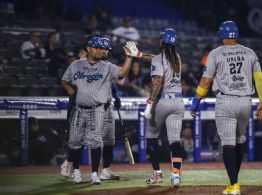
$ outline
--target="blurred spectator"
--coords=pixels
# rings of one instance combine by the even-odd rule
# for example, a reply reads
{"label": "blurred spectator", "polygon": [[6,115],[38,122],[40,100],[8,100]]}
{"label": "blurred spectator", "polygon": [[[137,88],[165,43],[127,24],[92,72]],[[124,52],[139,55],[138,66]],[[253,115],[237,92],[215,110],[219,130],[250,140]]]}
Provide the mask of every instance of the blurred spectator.
{"label": "blurred spectator", "polygon": [[[47,127],[40,123],[39,123],[38,119],[37,119],[33,117],[29,117],[28,120],[28,135],[29,163],[32,164],[37,164],[35,165],[44,164],[48,164],[52,163],[51,161],[56,154],[59,150],[59,146],[61,146],[62,142],[61,138],[56,130]],[[19,165],[20,163],[20,134],[19,136],[20,131],[14,131],[14,134],[12,134],[11,139],[8,143],[7,146],[7,153],[10,165]]]}
{"label": "blurred spectator", "polygon": [[111,18],[110,8],[109,7],[105,5],[101,6],[102,5],[98,2],[100,1],[95,0],[91,7],[90,11],[91,15],[94,15],[97,19],[99,26],[103,32],[107,31],[108,29],[112,27]]}
{"label": "blurred spectator", "polygon": [[59,77],[59,68],[65,68],[66,63],[68,59],[68,57],[66,53],[63,49],[58,48],[57,45],[56,33],[50,33],[48,36],[48,41],[45,47],[46,51],[46,59],[50,60],[49,61],[48,68],[49,75],[53,77]]}
{"label": "blurred spectator", "polygon": [[70,64],[74,61],[78,59],[86,58],[87,53],[86,52],[84,48],[85,47],[78,47],[76,48],[75,49],[73,55],[74,56],[69,56],[69,58],[67,64]]}
{"label": "blurred spectator", "polygon": [[84,31],[87,37],[94,36],[101,36],[102,34],[102,32],[98,24],[98,23],[97,19],[95,15],[91,15],[88,20],[88,22],[87,27],[84,27]]}
{"label": "blurred spectator", "polygon": [[1,1],[0,4],[0,15],[2,19],[5,18],[11,20],[9,19],[14,19],[15,15],[15,11],[14,7],[15,3],[15,0],[3,0],[5,1]]}
{"label": "blurred spectator", "polygon": [[200,74],[199,79],[202,75],[203,71],[206,64],[207,58],[209,53],[212,49],[212,46],[210,45],[206,46],[204,49],[204,53],[201,59],[200,63],[199,72],[199,76]]}
{"label": "blurred spectator", "polygon": [[184,156],[184,161],[191,162],[193,161],[193,155],[194,145],[192,135],[193,131],[192,133],[191,123],[189,122],[184,122],[181,134],[181,143],[183,148]]}
{"label": "blurred spectator", "polygon": [[197,80],[196,76],[193,71],[188,69],[188,65],[186,64],[182,64],[181,77],[188,85],[193,86],[197,86],[198,84],[198,80]]}
{"label": "blurred spectator", "polygon": [[28,119],[29,129],[29,153],[32,163],[37,165],[44,164],[49,164],[51,159],[54,158],[55,155],[58,151],[60,145],[61,147],[61,140],[56,130],[49,128],[46,127],[39,123],[38,119],[34,118],[35,117],[31,117]]}
{"label": "blurred spectator", "polygon": [[36,58],[34,59],[43,58],[45,54],[45,51],[39,38],[36,32],[31,32],[29,36],[29,40],[24,42],[23,43],[21,47],[21,52],[23,60],[24,59],[31,59]]}
{"label": "blurred spectator", "polygon": [[61,49],[64,49],[65,43],[66,42],[63,28],[59,26],[56,28],[55,34],[56,32],[56,37],[57,47]]}
{"label": "blurred spectator", "polygon": [[126,16],[123,20],[123,24],[112,31],[113,36],[114,34],[113,41],[114,42],[119,41],[117,42],[123,43],[128,40],[137,41],[140,39],[140,36],[137,29],[136,28],[132,26],[132,22],[131,18],[127,17]]}
{"label": "blurred spectator", "polygon": [[141,73],[141,66],[139,62],[139,61],[134,60],[132,63],[128,77],[124,79],[118,81],[117,83],[119,86],[119,90],[122,92],[122,96],[124,96],[139,97],[144,96],[144,97],[149,95],[147,90],[143,88],[144,84],[143,85],[144,77]]}
{"label": "blurred spectator", "polygon": [[110,10],[108,6],[104,6],[103,8],[102,6],[102,10],[100,16],[99,18],[98,16],[98,20],[100,25],[102,29],[102,31],[106,31],[111,28],[112,28],[111,15],[111,14]]}
{"label": "blurred spectator", "polygon": [[190,85],[184,80],[183,79],[181,83],[182,87],[182,96],[185,97],[193,97],[195,95],[195,91],[193,87]]}

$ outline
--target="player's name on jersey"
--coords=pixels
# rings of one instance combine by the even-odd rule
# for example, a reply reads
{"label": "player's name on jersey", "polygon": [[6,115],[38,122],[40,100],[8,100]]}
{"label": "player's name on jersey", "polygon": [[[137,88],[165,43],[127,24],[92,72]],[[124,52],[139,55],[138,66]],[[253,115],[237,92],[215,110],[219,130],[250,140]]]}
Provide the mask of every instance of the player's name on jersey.
{"label": "player's name on jersey", "polygon": [[75,73],[73,77],[74,80],[83,79],[87,81],[88,83],[92,83],[93,81],[97,81],[103,78],[103,75],[99,73],[91,74],[86,74],[83,72],[79,71]]}
{"label": "player's name on jersey", "polygon": [[243,61],[246,59],[242,56],[237,56],[233,57],[229,57],[227,58],[227,62],[236,62]]}
{"label": "player's name on jersey", "polygon": [[246,51],[239,50],[241,51],[236,51],[222,52],[222,54],[223,56],[234,55],[247,54]]}

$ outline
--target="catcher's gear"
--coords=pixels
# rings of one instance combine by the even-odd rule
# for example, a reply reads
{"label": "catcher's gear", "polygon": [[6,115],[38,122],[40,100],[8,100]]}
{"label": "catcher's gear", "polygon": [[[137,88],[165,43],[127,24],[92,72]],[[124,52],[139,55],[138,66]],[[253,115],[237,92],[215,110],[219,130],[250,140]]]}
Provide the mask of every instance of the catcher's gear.
{"label": "catcher's gear", "polygon": [[194,97],[192,101],[192,104],[190,108],[190,112],[193,117],[195,117],[196,116],[198,112],[199,106],[201,99],[199,99],[196,97]]}
{"label": "catcher's gear", "polygon": [[152,116],[151,111],[153,103],[154,102],[148,99],[147,101],[147,105],[145,110],[144,113],[145,118],[150,119],[151,119]]}
{"label": "catcher's gear", "polygon": [[175,30],[171,28],[165,28],[167,29],[163,29],[165,30],[161,32],[160,36],[161,40],[162,38],[164,42],[172,45],[176,45],[177,34]]}
{"label": "catcher's gear", "polygon": [[235,22],[231,21],[225,21],[219,26],[218,37],[221,39],[237,39],[238,37],[238,28]]}
{"label": "catcher's gear", "polygon": [[139,51],[135,43],[131,41],[128,41],[125,46],[130,52],[130,56],[134,57],[141,58],[143,54],[141,51]]}
{"label": "catcher's gear", "polygon": [[105,49],[112,50],[112,48],[111,41],[107,38],[101,38],[102,45],[100,46]]}

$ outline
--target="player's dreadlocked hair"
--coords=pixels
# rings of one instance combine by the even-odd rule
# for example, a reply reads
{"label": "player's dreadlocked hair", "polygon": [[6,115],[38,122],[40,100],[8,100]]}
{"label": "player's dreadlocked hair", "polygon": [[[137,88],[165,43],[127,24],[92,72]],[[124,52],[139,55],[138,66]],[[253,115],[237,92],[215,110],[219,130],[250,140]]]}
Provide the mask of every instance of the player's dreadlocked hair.
{"label": "player's dreadlocked hair", "polygon": [[179,73],[180,71],[180,63],[178,55],[176,51],[176,47],[174,45],[168,44],[163,42],[162,49],[161,47],[162,53],[162,64],[163,62],[163,54],[165,54],[165,56],[172,69],[175,73]]}

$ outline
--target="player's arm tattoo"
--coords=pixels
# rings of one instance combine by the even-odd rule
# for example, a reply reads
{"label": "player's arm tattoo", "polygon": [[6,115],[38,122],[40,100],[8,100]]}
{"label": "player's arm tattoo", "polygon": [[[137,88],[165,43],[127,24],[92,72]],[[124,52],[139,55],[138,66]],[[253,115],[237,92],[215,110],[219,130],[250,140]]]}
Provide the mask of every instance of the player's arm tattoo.
{"label": "player's arm tattoo", "polygon": [[152,85],[153,85],[151,90],[150,97],[149,99],[153,101],[156,99],[159,93],[162,86],[163,78],[162,76],[153,76]]}

